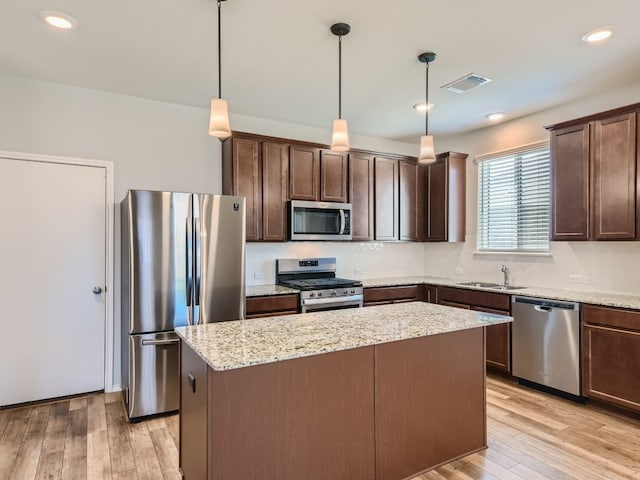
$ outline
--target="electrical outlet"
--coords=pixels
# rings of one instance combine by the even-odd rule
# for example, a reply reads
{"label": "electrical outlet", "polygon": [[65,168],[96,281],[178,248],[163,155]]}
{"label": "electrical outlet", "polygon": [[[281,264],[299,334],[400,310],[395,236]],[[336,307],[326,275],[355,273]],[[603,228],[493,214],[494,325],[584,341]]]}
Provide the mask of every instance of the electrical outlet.
{"label": "electrical outlet", "polygon": [[569,282],[572,283],[582,283],[582,276],[580,275],[570,275],[569,278]]}
{"label": "electrical outlet", "polygon": [[456,268],[455,270],[455,274],[458,275],[463,275],[463,269],[461,268]]}
{"label": "electrical outlet", "polygon": [[260,280],[264,279],[264,275],[263,272],[254,272],[254,279],[256,280]]}
{"label": "electrical outlet", "polygon": [[362,275],[362,269],[358,267],[356,267],[354,273],[356,275]]}

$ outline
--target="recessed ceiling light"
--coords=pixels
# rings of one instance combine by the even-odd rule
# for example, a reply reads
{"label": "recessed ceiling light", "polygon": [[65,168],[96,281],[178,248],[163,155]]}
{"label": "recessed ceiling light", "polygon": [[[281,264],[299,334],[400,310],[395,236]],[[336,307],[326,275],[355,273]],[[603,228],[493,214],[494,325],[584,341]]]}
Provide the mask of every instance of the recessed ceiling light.
{"label": "recessed ceiling light", "polygon": [[54,11],[44,10],[39,13],[40,18],[49,24],[57,28],[66,30],[71,29],[77,27],[78,23],[74,18],[66,14],[60,12]]}
{"label": "recessed ceiling light", "polygon": [[413,107],[416,111],[420,113],[425,113],[428,109],[429,111],[435,106],[431,103],[427,106],[425,102],[422,102],[417,104],[413,105]]}
{"label": "recessed ceiling light", "polygon": [[590,31],[586,33],[582,36],[582,41],[586,43],[596,43],[601,42],[609,38],[613,33],[613,27],[608,26],[606,27],[601,27]]}
{"label": "recessed ceiling light", "polygon": [[495,121],[503,119],[506,115],[504,112],[494,112],[486,115],[486,118],[491,121]]}

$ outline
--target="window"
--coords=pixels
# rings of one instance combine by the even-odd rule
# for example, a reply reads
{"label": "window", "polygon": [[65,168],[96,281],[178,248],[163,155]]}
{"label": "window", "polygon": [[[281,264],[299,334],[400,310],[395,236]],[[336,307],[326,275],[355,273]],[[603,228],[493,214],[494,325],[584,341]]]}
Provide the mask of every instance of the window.
{"label": "window", "polygon": [[531,145],[513,150],[485,155],[475,158],[478,165],[478,228],[477,245],[478,251],[525,252],[545,252],[549,250],[550,155],[548,143]]}

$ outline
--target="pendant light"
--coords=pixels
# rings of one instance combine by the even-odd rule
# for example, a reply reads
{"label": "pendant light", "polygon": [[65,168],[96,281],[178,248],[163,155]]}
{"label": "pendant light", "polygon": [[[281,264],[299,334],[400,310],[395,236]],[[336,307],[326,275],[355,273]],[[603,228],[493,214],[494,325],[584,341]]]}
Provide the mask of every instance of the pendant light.
{"label": "pendant light", "polygon": [[344,151],[348,151],[350,147],[348,134],[347,121],[343,119],[341,113],[341,100],[342,96],[341,92],[342,64],[342,54],[341,50],[342,44],[342,37],[346,35],[350,32],[350,26],[345,23],[337,23],[331,26],[331,32],[338,37],[339,55],[339,82],[338,115],[338,119],[334,120],[333,125],[331,145],[331,150],[343,152]]}
{"label": "pendant light", "polygon": [[426,71],[426,100],[427,109],[425,113],[425,134],[421,137],[420,146],[419,163],[426,164],[432,163],[436,161],[435,150],[434,145],[433,136],[428,134],[429,108],[429,92],[428,88],[429,82],[429,64],[436,59],[436,54],[432,52],[424,52],[419,55],[418,58],[420,62],[425,63]]}
{"label": "pendant light", "polygon": [[211,100],[211,107],[209,129],[209,134],[220,139],[221,141],[231,136],[227,101],[222,99],[221,90],[221,80],[222,76],[221,67],[221,2],[227,0],[217,0],[218,18],[218,98]]}

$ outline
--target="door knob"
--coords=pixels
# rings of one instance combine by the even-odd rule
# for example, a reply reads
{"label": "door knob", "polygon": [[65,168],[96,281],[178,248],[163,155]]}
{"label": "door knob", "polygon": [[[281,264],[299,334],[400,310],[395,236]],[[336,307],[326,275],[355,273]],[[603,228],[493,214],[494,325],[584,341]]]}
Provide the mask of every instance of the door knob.
{"label": "door knob", "polygon": [[102,288],[99,286],[95,286],[92,291],[93,291],[94,294],[98,294],[102,293]]}

